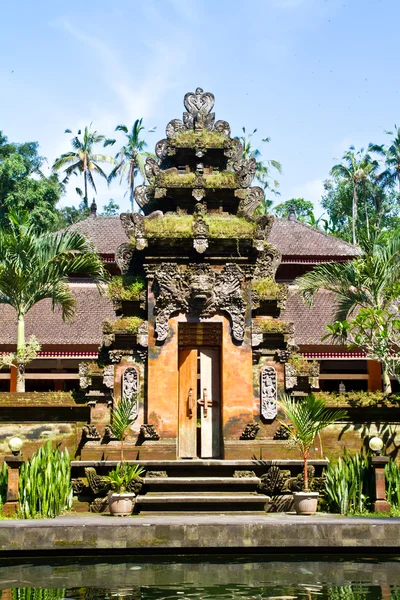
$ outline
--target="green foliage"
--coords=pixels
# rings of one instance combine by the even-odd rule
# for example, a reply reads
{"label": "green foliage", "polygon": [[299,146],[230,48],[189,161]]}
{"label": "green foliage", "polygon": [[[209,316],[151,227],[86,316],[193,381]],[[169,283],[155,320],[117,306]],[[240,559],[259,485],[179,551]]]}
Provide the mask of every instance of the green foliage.
{"label": "green foliage", "polygon": [[134,316],[132,317],[122,317],[113,322],[109,321],[105,321],[103,324],[103,333],[121,333],[132,334],[137,333],[139,326],[143,323],[143,319]]}
{"label": "green foliage", "polygon": [[62,453],[58,446],[54,449],[50,440],[42,447],[26,462],[21,466],[19,484],[20,517],[25,519],[32,518],[53,518],[72,507],[72,491],[69,453],[66,448]]}
{"label": "green foliage", "polygon": [[400,509],[400,469],[398,465],[392,460],[390,460],[385,467],[386,487],[386,497],[391,506]]}
{"label": "green foliage", "polygon": [[257,225],[255,222],[249,221],[244,218],[231,215],[209,214],[204,218],[209,228],[209,237],[214,238],[249,239],[253,238],[257,230]]}
{"label": "green foliage", "polygon": [[193,186],[196,177],[196,173],[185,173],[181,174],[175,169],[165,171],[161,172],[157,180],[157,185],[161,187],[174,188],[189,188]]}
{"label": "green foliage", "polygon": [[284,296],[286,291],[287,291],[287,287],[281,284],[276,283],[272,278],[268,277],[263,279],[255,280],[252,283],[252,288],[257,294],[260,300],[278,299]]}
{"label": "green foliage", "polygon": [[263,333],[284,333],[290,330],[292,326],[288,322],[277,319],[269,318],[263,319],[257,319],[256,323],[257,325]]}
{"label": "green foliage", "polygon": [[351,391],[343,393],[327,392],[322,391],[315,394],[316,396],[321,398],[325,401],[327,405],[346,407],[344,406],[355,407],[392,407],[399,406],[400,396],[396,394],[390,394],[380,391],[376,391],[372,392],[359,390],[361,391]]}
{"label": "green foliage", "polygon": [[149,220],[145,218],[144,223],[146,236],[151,239],[154,238],[190,238],[192,235],[192,230],[193,216],[189,215],[180,215],[166,215],[161,218],[153,219]]}
{"label": "green foliage", "polygon": [[129,484],[134,480],[140,477],[145,471],[145,469],[139,465],[129,465],[125,463],[123,464],[119,463],[116,468],[116,469],[110,472],[108,476],[104,477],[104,478],[110,485],[111,490],[117,493],[124,493],[129,490]]}
{"label": "green foliage", "polygon": [[37,354],[41,349],[41,346],[38,341],[34,335],[30,336],[30,337],[28,342],[20,347],[17,352],[5,353],[0,354],[0,369],[6,366],[10,368],[15,368],[17,364],[25,365],[27,364],[36,358]]}
{"label": "green foliage", "polygon": [[370,462],[370,457],[362,453],[358,453],[353,456],[349,455],[345,449],[343,458],[339,458],[337,464],[329,463],[327,467],[325,489],[325,500],[327,505],[331,512],[337,512],[341,514],[351,514],[355,512],[363,512],[370,508],[372,492],[372,472]]}
{"label": "green foliage", "polygon": [[210,189],[229,188],[237,188],[238,186],[236,175],[234,172],[226,171],[219,172],[215,172],[208,174],[204,175],[205,187]]}
{"label": "green foliage", "polygon": [[296,219],[299,221],[308,223],[310,219],[313,215],[314,207],[313,203],[303,198],[293,198],[288,200],[273,207],[273,212],[279,217],[287,218],[292,207],[292,205],[294,209],[296,214]]}
{"label": "green foliage", "polygon": [[113,409],[112,416],[112,421],[110,425],[112,433],[119,441],[123,441],[125,438],[129,427],[135,422],[136,418],[134,409],[137,403],[137,396],[132,396],[131,398],[123,397],[116,405]]}
{"label": "green foliage", "polygon": [[320,364],[316,361],[310,361],[305,358],[300,354],[294,354],[288,359],[288,364],[294,367],[297,373],[303,375],[312,375],[315,368]]}
{"label": "green foliage", "polygon": [[8,469],[6,464],[3,460],[3,462],[0,469],[0,510],[6,499],[7,488],[8,476]]}
{"label": "green foliage", "polygon": [[304,464],[304,482],[305,490],[308,490],[308,469],[307,464],[309,451],[316,437],[324,429],[338,420],[345,418],[347,414],[345,410],[327,408],[323,399],[310,395],[303,399],[297,400],[286,395],[281,397],[279,404],[286,418],[290,422],[281,422],[281,424],[288,432],[289,436],[288,441],[293,446],[297,446],[303,458]]}
{"label": "green foliage", "polygon": [[120,206],[111,198],[108,203],[104,205],[102,211],[100,212],[100,216],[118,216],[120,212]]}
{"label": "green foliage", "polygon": [[108,285],[107,296],[116,301],[130,301],[139,300],[141,292],[145,289],[145,281],[142,277],[136,276],[128,276],[116,276],[111,279]]}
{"label": "green foliage", "polygon": [[175,147],[190,148],[200,147],[211,148],[224,148],[229,146],[230,140],[216,131],[211,131],[207,129],[203,129],[198,131],[190,130],[185,130],[181,131],[169,139],[170,144]]}
{"label": "green foliage", "polygon": [[12,588],[12,600],[64,600],[65,596],[66,590],[61,588],[36,588],[30,587],[24,588],[19,587],[15,588]]}

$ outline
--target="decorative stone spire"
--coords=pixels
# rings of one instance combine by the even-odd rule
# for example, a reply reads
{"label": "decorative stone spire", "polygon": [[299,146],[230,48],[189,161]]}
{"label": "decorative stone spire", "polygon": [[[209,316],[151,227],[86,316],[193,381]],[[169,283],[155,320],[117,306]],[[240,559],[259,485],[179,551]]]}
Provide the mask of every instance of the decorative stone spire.
{"label": "decorative stone spire", "polygon": [[92,217],[96,217],[97,215],[97,206],[94,197],[90,207],[90,216]]}
{"label": "decorative stone spire", "polygon": [[296,220],[296,215],[295,206],[293,202],[290,205],[288,213],[288,220]]}

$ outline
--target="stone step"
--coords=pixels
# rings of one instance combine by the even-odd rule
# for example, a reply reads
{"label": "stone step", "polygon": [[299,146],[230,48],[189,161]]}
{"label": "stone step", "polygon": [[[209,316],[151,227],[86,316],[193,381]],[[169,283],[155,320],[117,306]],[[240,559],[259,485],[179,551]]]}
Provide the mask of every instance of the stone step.
{"label": "stone step", "polygon": [[136,507],[141,512],[144,510],[156,510],[173,511],[213,510],[224,511],[238,510],[245,511],[264,510],[266,504],[271,500],[268,496],[254,493],[222,492],[181,492],[183,493],[169,492],[162,493],[154,492],[150,492],[143,495],[138,495],[136,499]]}
{"label": "stone step", "polygon": [[257,477],[203,477],[188,477],[182,476],[180,477],[144,477],[144,483],[151,486],[156,485],[213,485],[217,484],[224,485],[229,485],[233,484],[241,486],[252,485],[258,485],[260,479]]}

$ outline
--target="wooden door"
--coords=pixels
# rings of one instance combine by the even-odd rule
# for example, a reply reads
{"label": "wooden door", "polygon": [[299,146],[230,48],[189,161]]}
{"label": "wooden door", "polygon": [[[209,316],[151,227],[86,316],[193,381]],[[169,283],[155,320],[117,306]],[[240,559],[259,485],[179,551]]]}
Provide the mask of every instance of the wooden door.
{"label": "wooden door", "polygon": [[179,458],[193,458],[197,457],[197,385],[198,381],[197,376],[197,361],[198,353],[197,349],[183,348],[179,352],[179,406],[178,429],[178,454]]}
{"label": "wooden door", "polygon": [[219,458],[221,451],[221,435],[220,431],[221,425],[220,420],[221,416],[220,397],[220,370],[219,349],[203,347],[199,349],[200,369],[199,403],[200,407],[201,438],[200,447],[201,458]]}

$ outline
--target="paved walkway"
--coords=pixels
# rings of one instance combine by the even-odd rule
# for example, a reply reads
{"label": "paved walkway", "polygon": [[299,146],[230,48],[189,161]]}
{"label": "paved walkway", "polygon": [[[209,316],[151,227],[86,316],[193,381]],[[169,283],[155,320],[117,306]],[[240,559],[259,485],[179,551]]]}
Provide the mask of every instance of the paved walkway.
{"label": "paved walkway", "polygon": [[138,516],[119,518],[106,515],[78,515],[39,520],[0,520],[0,553],[58,552],[70,551],[87,553],[110,549],[133,552],[152,552],[161,551],[182,552],[238,550],[243,551],[279,550],[287,552],[320,551],[340,552],[351,548],[370,552],[379,551],[397,552],[400,548],[400,518],[345,517],[323,514],[312,516],[299,516],[281,513],[261,515],[225,514]]}

